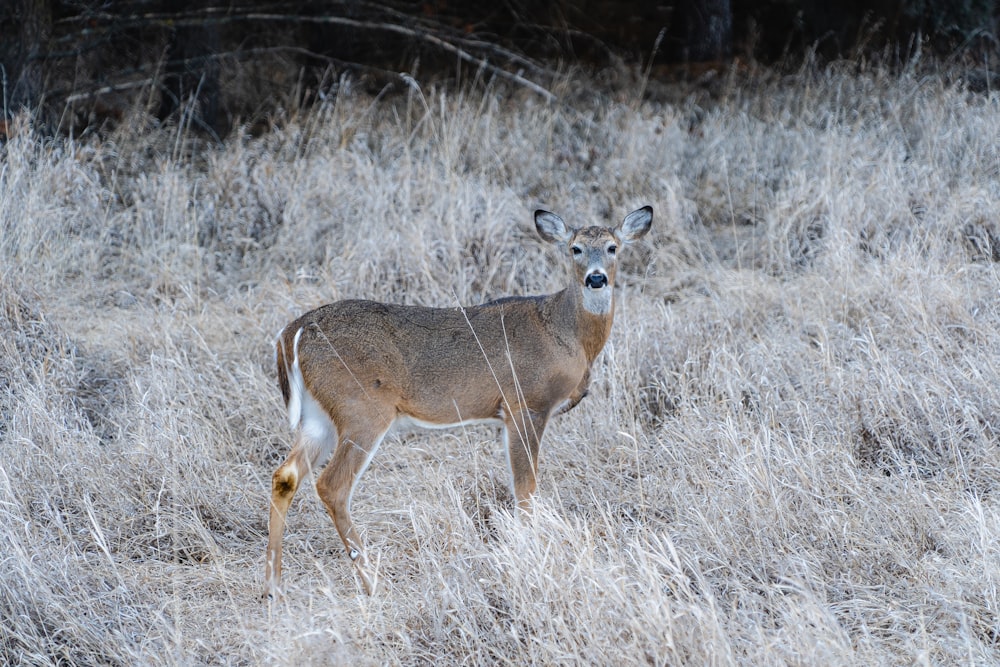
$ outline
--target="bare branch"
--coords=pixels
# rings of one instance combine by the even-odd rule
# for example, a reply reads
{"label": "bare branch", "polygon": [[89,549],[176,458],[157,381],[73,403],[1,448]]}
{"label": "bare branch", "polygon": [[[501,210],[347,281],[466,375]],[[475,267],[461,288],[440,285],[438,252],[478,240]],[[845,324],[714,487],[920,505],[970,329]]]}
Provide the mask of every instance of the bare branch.
{"label": "bare branch", "polygon": [[247,20],[272,21],[293,21],[338,25],[360,29],[379,30],[403,35],[432,44],[443,50],[454,54],[463,60],[474,64],[496,75],[521,85],[546,98],[549,102],[557,100],[555,95],[540,85],[521,76],[490,64],[486,59],[479,58],[449,42],[434,35],[395,24],[364,21],[341,17],[308,17],[302,16],[292,17],[270,14],[246,14]]}
{"label": "bare branch", "polygon": [[[545,74],[545,69],[523,56],[501,46],[481,40],[454,35],[445,36],[429,27],[417,29],[391,22],[363,20],[334,16],[310,16],[255,12],[222,14],[220,9],[211,7],[199,12],[174,14],[160,13],[137,14],[126,17],[116,17],[105,14],[98,15],[99,19],[110,23],[105,27],[86,27],[57,39],[55,43],[71,41],[73,36],[80,37],[107,36],[111,33],[138,26],[159,27],[172,30],[181,27],[218,25],[244,21],[257,22],[307,23],[333,25],[357,29],[382,31],[404,36],[436,47],[501,78],[507,79],[540,95],[550,102],[556,99],[555,95],[539,83],[523,76],[523,71],[513,72],[491,63],[488,58],[478,55],[472,51],[491,53],[511,63],[539,74]],[[38,55],[43,59],[73,57],[80,54],[79,48]],[[400,14],[400,18],[416,19]],[[310,56],[326,58],[310,52]],[[293,52],[295,48],[284,48]],[[330,62],[340,62],[329,58]]]}

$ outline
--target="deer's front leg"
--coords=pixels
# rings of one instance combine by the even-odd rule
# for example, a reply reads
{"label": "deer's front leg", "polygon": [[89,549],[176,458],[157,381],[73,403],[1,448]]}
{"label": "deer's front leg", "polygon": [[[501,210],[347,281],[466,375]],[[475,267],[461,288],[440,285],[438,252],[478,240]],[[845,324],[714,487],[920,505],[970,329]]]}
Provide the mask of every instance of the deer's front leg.
{"label": "deer's front leg", "polygon": [[511,475],[511,485],[518,507],[529,513],[531,508],[531,498],[536,488],[539,446],[548,418],[547,413],[535,411],[523,407],[504,416],[504,435]]}

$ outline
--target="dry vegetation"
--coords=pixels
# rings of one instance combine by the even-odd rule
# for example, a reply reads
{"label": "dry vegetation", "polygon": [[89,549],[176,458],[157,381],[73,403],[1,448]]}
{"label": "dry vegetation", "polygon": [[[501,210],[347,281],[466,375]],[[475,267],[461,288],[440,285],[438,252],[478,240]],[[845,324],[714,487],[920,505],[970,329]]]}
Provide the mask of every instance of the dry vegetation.
{"label": "dry vegetation", "polygon": [[[286,121],[269,134],[200,150],[181,128],[145,129],[142,118],[105,140],[44,141],[25,128],[0,150],[0,660],[9,664],[525,664],[988,664],[1000,660],[1000,227],[1000,98],[912,70],[896,75],[833,68],[778,80],[760,72],[720,82],[711,97],[702,90],[631,86],[600,95],[589,82],[567,77],[557,106],[495,86],[376,99],[342,88],[322,110]],[[646,202],[656,209],[653,233],[626,257],[618,320],[586,401],[550,425],[543,444],[538,512],[529,523],[513,518],[498,433],[487,427],[397,435],[387,439],[355,495],[355,515],[383,578],[378,596],[364,597],[331,523],[307,485],[293,504],[285,543],[287,600],[261,602],[269,477],[291,442],[272,368],[270,341],[282,325],[305,309],[349,295],[439,306],[553,290],[563,282],[558,257],[534,237],[530,211],[543,205],[571,220],[613,222]]]}

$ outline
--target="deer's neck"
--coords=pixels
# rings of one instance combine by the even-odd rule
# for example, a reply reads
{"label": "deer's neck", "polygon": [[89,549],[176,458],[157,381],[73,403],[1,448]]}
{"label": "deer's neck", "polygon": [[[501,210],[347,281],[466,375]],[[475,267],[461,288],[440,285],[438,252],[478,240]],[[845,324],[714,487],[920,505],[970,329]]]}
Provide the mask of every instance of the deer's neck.
{"label": "deer's neck", "polygon": [[593,362],[604,346],[610,334],[614,315],[614,303],[610,285],[606,289],[608,293],[602,308],[603,312],[591,312],[585,306],[594,304],[585,302],[585,296],[579,287],[571,286],[553,296],[555,314],[563,328],[568,331],[582,346],[589,364]]}

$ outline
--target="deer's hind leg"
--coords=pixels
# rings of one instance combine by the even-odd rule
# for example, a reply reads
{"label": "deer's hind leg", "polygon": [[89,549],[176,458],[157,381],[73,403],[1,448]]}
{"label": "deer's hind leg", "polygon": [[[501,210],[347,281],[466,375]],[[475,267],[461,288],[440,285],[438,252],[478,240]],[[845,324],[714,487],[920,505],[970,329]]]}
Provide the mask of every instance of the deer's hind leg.
{"label": "deer's hind leg", "polygon": [[336,451],[316,483],[317,492],[328,511],[368,594],[374,594],[376,580],[365,553],[364,546],[351,517],[350,510],[353,491],[382,441],[391,424],[391,419],[377,418],[365,424],[346,424],[339,430],[339,439]]}
{"label": "deer's hind leg", "polygon": [[301,429],[297,432],[295,444],[286,460],[277,468],[272,477],[271,498],[268,529],[268,545],[266,553],[265,576],[266,593],[272,597],[279,594],[282,564],[282,542],[288,509],[303,479],[317,464],[324,455],[328,456],[332,448],[333,436],[332,432],[308,434]]}

